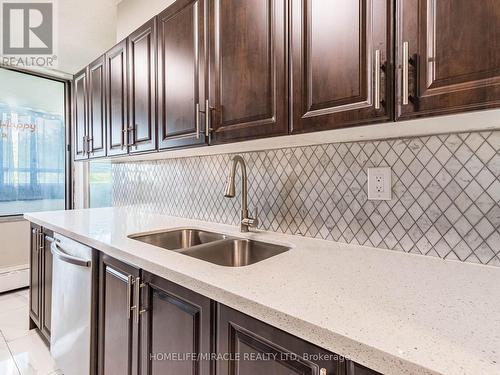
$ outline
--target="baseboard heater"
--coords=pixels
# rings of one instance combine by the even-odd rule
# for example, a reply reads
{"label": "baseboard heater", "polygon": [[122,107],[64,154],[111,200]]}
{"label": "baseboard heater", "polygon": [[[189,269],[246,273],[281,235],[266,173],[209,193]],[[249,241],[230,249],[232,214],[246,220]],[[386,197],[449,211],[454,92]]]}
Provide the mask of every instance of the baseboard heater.
{"label": "baseboard heater", "polygon": [[0,293],[8,291],[25,287],[29,286],[29,264],[24,264],[26,265],[22,265],[7,267],[0,268]]}

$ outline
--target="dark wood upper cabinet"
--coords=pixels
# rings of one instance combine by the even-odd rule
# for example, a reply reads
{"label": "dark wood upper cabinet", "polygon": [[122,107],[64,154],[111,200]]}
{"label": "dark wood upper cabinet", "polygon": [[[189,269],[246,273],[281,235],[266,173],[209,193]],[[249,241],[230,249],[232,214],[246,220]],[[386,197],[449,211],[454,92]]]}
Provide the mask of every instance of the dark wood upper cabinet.
{"label": "dark wood upper cabinet", "polygon": [[139,275],[139,270],[129,265],[108,256],[101,254],[99,265],[99,306],[98,329],[98,375],[133,375],[137,374],[137,365],[138,325],[134,324],[132,310],[134,295],[134,282]]}
{"label": "dark wood upper cabinet", "polygon": [[106,143],[105,141],[106,133],[105,90],[104,86],[105,80],[104,76],[105,72],[105,59],[103,55],[89,65],[88,70],[88,106],[89,110],[88,119],[88,134],[89,156],[92,157],[106,156]]}
{"label": "dark wood upper cabinet", "polygon": [[334,1],[318,0],[291,0],[291,51],[290,62],[292,133],[324,130],[389,120],[392,112],[391,45],[391,0],[340,0]]}
{"label": "dark wood upper cabinet", "polygon": [[[337,375],[344,375],[346,371],[345,360],[332,353],[255,319],[223,305],[219,305],[218,318],[217,352],[230,354],[233,358],[240,357],[240,361],[227,361],[223,360],[217,361],[217,373],[231,375],[277,374],[282,375],[316,375],[320,374]],[[304,354],[308,354],[310,358],[317,356],[319,360],[304,359]],[[248,360],[248,358],[268,358],[259,360]]]}
{"label": "dark wood upper cabinet", "polygon": [[500,2],[496,0],[430,0],[426,1],[412,0],[398,0],[396,11],[397,82],[396,86],[397,98],[396,113],[398,119],[402,119],[440,114],[446,114],[491,107],[499,107],[500,101]]}
{"label": "dark wood upper cabinet", "polygon": [[125,154],[128,152],[127,144],[128,116],[127,91],[127,46],[126,39],[115,46],[105,54],[105,60],[106,72],[105,77],[106,81],[105,86],[105,98],[107,119],[106,124],[106,132],[107,154],[109,156]]}
{"label": "dark wood upper cabinet", "polygon": [[163,353],[198,354],[212,353],[211,342],[211,302],[208,298],[159,277],[143,271],[143,281],[141,311],[141,344],[140,348],[141,366],[141,375],[180,374],[204,374],[209,375],[211,371],[211,360],[194,360],[189,357],[180,360],[160,358]]}
{"label": "dark wood upper cabinet", "polygon": [[209,36],[210,56],[209,60],[210,98],[209,120],[212,130],[213,143],[218,143],[284,134],[288,132],[287,111],[287,12],[285,0],[214,0],[209,2]]}
{"label": "dark wood upper cabinet", "polygon": [[129,106],[129,126],[128,139],[130,146],[129,150],[131,153],[136,152],[151,151],[156,149],[156,141],[157,137],[156,124],[156,51],[157,47],[156,32],[156,18],[154,18],[133,32],[128,38],[128,50],[129,88],[128,92]]}
{"label": "dark wood upper cabinet", "polygon": [[163,149],[200,144],[206,143],[205,128],[205,47],[205,0],[178,0],[165,10],[158,17],[158,114],[159,148]]}
{"label": "dark wood upper cabinet", "polygon": [[80,160],[88,158],[87,149],[87,104],[87,67],[76,74],[73,81],[73,122],[74,142],[73,147],[75,160]]}

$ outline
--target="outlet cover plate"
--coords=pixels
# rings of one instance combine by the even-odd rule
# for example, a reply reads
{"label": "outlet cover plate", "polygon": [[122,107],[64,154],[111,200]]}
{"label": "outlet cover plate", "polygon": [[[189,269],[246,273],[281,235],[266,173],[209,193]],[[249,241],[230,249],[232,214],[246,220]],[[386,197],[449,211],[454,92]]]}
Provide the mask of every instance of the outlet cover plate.
{"label": "outlet cover plate", "polygon": [[392,171],[390,167],[378,167],[376,168],[368,168],[368,200],[392,200]]}

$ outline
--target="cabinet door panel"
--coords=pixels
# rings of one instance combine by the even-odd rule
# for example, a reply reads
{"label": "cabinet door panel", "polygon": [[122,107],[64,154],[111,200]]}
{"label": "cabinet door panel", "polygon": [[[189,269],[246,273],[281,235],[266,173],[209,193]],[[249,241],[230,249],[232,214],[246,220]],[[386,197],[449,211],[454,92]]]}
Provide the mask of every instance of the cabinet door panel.
{"label": "cabinet door panel", "polygon": [[89,145],[90,157],[98,157],[106,155],[105,130],[106,129],[105,124],[106,119],[105,112],[104,75],[105,71],[104,64],[105,60],[103,56],[98,59],[89,65],[88,73],[89,77]]}
{"label": "cabinet door panel", "polygon": [[35,324],[39,327],[40,325],[41,312],[40,307],[41,303],[40,298],[40,284],[41,280],[40,269],[40,252],[41,242],[40,227],[33,224],[31,226],[30,272],[30,278],[29,283],[30,287],[29,292],[30,317]]}
{"label": "cabinet door panel", "polygon": [[295,133],[322,130],[387,120],[391,117],[391,77],[390,72],[391,2],[386,0],[292,0],[291,43],[292,47],[291,66],[293,121],[291,130]]}
{"label": "cabinet door panel", "polygon": [[[474,2],[466,0],[406,0],[397,2],[397,37],[396,41],[398,69],[397,92],[398,99],[397,114],[399,118],[420,117],[435,114],[441,114],[500,106],[500,3],[495,0],[482,0]],[[408,42],[409,57],[408,82],[408,104],[403,104],[403,78],[403,45]]]}
{"label": "cabinet door panel", "polygon": [[[300,339],[239,312],[219,304],[217,346],[217,353],[229,353],[232,358],[239,357],[240,361],[217,361],[217,373],[235,375],[273,374],[286,375],[308,374],[315,375],[319,373],[319,369],[324,369],[328,375],[344,375],[346,372],[345,359]],[[306,353],[312,359],[314,354],[322,359],[313,362],[304,358]]]}
{"label": "cabinet door panel", "polygon": [[158,104],[160,148],[170,148],[205,143],[205,133],[201,124],[201,113],[205,109],[204,69],[205,63],[204,46],[205,0],[178,0],[158,16],[159,47],[158,60]]}
{"label": "cabinet door panel", "polygon": [[73,102],[74,146],[74,159],[77,160],[86,159],[88,156],[86,152],[87,120],[87,70],[86,68],[75,75],[73,82]]}
{"label": "cabinet door panel", "polygon": [[51,325],[51,312],[52,290],[52,266],[53,258],[50,247],[51,247],[51,242],[46,236],[53,238],[53,232],[48,230],[44,229],[43,233],[43,237],[44,244],[43,249],[41,270],[42,272],[42,291],[41,295],[42,299],[42,319],[40,328],[42,333],[50,343]]}
{"label": "cabinet door panel", "polygon": [[106,53],[105,57],[106,75],[105,74],[106,82],[105,88],[106,98],[106,105],[107,119],[106,124],[107,146],[107,156],[127,154],[127,144],[126,133],[128,126],[127,85],[127,52],[126,41],[122,41]]}
{"label": "cabinet door panel", "polygon": [[286,40],[285,36],[286,22],[286,11],[285,0],[215,0],[210,3],[210,73],[211,115],[214,143],[236,140],[241,140],[288,133],[287,117],[287,97]]}
{"label": "cabinet door panel", "polygon": [[143,375],[150,374],[210,374],[210,364],[208,360],[196,361],[189,358],[182,360],[155,358],[154,354],[171,353],[211,353],[211,303],[209,299],[189,290],[154,275],[144,272],[143,276],[146,286],[142,296],[142,309],[146,307],[147,313],[142,315],[141,324],[142,333],[141,352]]}
{"label": "cabinet door panel", "polygon": [[132,267],[102,254],[100,263],[99,292],[99,318],[98,329],[99,333],[98,346],[98,373],[102,375],[127,374],[136,374],[137,354],[137,326],[133,324],[132,314],[128,308],[134,299],[130,277],[138,277],[139,271]]}
{"label": "cabinet door panel", "polygon": [[156,19],[153,19],[130,35],[128,39],[129,66],[129,124],[132,129],[129,133],[129,142],[134,145],[130,148],[130,152],[150,151],[156,149],[156,94],[155,82],[156,72]]}

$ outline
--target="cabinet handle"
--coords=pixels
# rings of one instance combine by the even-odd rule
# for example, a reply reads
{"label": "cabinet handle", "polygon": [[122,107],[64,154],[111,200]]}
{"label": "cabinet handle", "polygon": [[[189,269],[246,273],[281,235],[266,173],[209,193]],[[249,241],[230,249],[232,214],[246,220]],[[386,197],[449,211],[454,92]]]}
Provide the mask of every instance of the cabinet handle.
{"label": "cabinet handle", "polygon": [[135,288],[135,310],[134,308],[135,316],[135,323],[139,325],[139,319],[141,314],[145,313],[148,309],[141,309],[140,302],[141,304],[140,297],[140,293],[141,289],[146,285],[142,283],[140,277],[136,277],[135,282],[134,280]]}
{"label": "cabinet handle", "polygon": [[131,310],[135,309],[135,306],[132,306],[132,287],[134,283],[133,277],[130,274],[127,278],[127,319],[130,319],[131,317]]}
{"label": "cabinet handle", "polygon": [[409,90],[409,43],[404,41],[403,46],[403,52],[402,73],[403,77],[402,78],[402,93],[403,99],[402,97],[402,102],[403,106],[408,104]]}
{"label": "cabinet handle", "polygon": [[93,138],[91,137],[87,137],[87,142],[88,146],[89,154],[92,153],[92,154],[94,153],[94,149]]}
{"label": "cabinet handle", "polygon": [[83,142],[82,140],[83,144],[83,155],[84,157],[87,153],[86,136],[83,136],[82,138]]}
{"label": "cabinet handle", "polygon": [[125,147],[128,147],[128,127],[124,129],[122,129],[122,133],[121,146],[122,151]]}
{"label": "cabinet handle", "polygon": [[195,108],[195,113],[196,119],[195,117],[196,129],[196,139],[199,139],[200,137],[200,120],[199,122],[200,114],[200,108],[199,103],[196,103]]}
{"label": "cabinet handle", "polygon": [[211,109],[209,103],[209,99],[206,99],[205,104],[205,136],[208,137],[209,137],[210,131],[210,123]]}
{"label": "cabinet handle", "polygon": [[380,50],[377,49],[375,52],[375,73],[374,82],[374,106],[376,110],[380,109]]}
{"label": "cabinet handle", "polygon": [[35,247],[36,252],[38,255],[39,251],[39,240],[38,229],[34,228],[36,229],[32,229],[32,233],[34,237]]}
{"label": "cabinet handle", "polygon": [[44,234],[40,231],[38,231],[39,241],[39,250],[43,252],[44,248]]}

